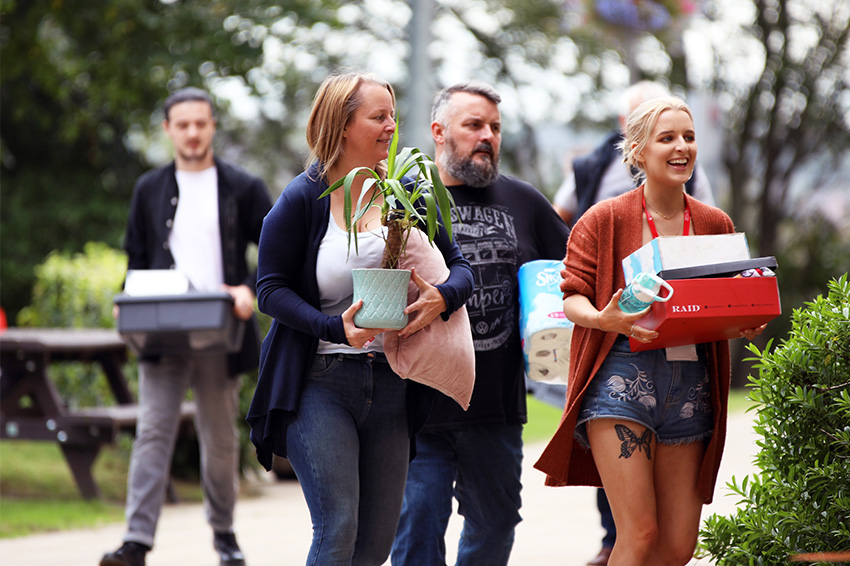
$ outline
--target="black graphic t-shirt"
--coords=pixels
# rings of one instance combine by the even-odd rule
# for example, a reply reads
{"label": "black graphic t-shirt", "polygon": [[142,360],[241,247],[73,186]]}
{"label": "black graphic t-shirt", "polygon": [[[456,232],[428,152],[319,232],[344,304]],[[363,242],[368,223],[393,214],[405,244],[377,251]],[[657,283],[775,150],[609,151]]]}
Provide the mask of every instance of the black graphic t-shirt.
{"label": "black graphic t-shirt", "polygon": [[523,361],[519,328],[519,302],[517,272],[523,263],[540,259],[563,259],[569,230],[543,195],[531,185],[510,177],[500,176],[493,185],[483,188],[473,188],[462,185],[449,187],[458,208],[452,219],[454,233],[461,251],[472,267],[475,279],[475,289],[467,303],[476,354],[476,382],[468,411],[464,412],[453,400],[438,394],[424,430],[436,430],[492,424],[525,423],[527,417]]}

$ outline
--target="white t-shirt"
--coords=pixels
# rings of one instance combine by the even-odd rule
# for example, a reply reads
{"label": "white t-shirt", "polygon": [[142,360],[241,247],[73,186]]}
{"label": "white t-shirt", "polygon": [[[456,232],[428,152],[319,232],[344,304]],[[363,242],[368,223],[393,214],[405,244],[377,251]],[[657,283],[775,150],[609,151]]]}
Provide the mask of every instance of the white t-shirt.
{"label": "white t-shirt", "polygon": [[[353,240],[349,254],[347,232],[338,226],[332,214],[330,214],[328,228],[320,244],[317,259],[316,273],[320,296],[321,312],[331,316],[341,315],[353,303],[353,286],[351,270],[355,268],[376,268],[380,266],[385,244],[383,236],[384,228],[375,231],[359,232],[357,243],[359,251],[355,252]],[[318,353],[324,354],[335,353],[363,353],[367,351],[383,351],[383,337],[380,333],[367,348],[354,348],[346,344],[339,344],[319,340]]]}
{"label": "white t-shirt", "polygon": [[169,238],[169,247],[175,262],[175,268],[187,277],[195,289],[208,292],[219,290],[223,282],[223,265],[219,218],[217,172],[215,166],[202,171],[176,171],[179,199]]}

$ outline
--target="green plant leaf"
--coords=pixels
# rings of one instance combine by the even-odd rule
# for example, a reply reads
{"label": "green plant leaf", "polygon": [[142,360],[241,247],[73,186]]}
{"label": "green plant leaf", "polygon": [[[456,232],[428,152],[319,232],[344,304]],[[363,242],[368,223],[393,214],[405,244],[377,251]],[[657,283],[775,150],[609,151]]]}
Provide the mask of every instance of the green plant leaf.
{"label": "green plant leaf", "polygon": [[[450,192],[441,181],[436,163],[418,148],[410,147],[398,148],[398,117],[387,160],[387,172],[383,179],[377,171],[367,167],[354,168],[343,178],[334,182],[318,198],[323,198],[342,188],[343,192],[345,222],[349,247],[353,237],[355,252],[359,251],[357,241],[358,221],[382,197],[381,214],[384,225],[392,210],[404,211],[402,242],[402,254],[408,240],[410,229],[420,226],[432,244],[441,226],[453,241],[451,212],[455,204]],[[358,175],[368,175],[356,203],[352,203],[352,187]]]}

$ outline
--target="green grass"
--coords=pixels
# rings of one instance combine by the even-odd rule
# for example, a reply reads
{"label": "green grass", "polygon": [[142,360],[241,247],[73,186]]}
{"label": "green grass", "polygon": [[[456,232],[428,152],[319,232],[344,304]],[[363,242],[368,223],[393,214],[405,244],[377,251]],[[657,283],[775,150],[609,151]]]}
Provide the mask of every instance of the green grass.
{"label": "green grass", "polygon": [[[95,462],[93,472],[102,496],[101,500],[85,501],[80,494],[58,445],[50,442],[0,441],[0,538],[9,538],[40,532],[90,527],[123,520],[123,513],[129,457],[130,439],[126,438],[117,445],[104,447]],[[180,501],[201,501],[201,495],[197,482],[174,482]]]}
{"label": "green grass", "polygon": [[123,517],[123,507],[115,504],[102,501],[37,500],[27,499],[11,499],[4,497],[0,503],[0,538],[12,538],[42,532],[91,527],[121,521]]}
{"label": "green grass", "polygon": [[[753,407],[755,407],[755,403],[748,397],[750,389],[746,388],[747,389],[734,389],[730,391],[729,402],[729,413],[744,412]],[[755,418],[755,413],[751,411],[750,414]]]}
{"label": "green grass", "polygon": [[524,443],[532,443],[540,441],[548,441],[554,434],[558,426],[562,414],[562,410],[530,396],[527,399],[528,417],[528,421],[523,430],[523,439]]}

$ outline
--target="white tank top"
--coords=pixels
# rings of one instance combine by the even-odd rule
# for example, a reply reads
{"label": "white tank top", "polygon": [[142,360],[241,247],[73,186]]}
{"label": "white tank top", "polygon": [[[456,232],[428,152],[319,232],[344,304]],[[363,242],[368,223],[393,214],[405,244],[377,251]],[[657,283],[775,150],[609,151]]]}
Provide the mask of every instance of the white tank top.
{"label": "white tank top", "polygon": [[[321,312],[331,316],[340,315],[353,303],[353,287],[351,270],[355,268],[379,268],[385,245],[384,239],[385,227],[378,230],[358,233],[358,248],[356,253],[352,239],[350,253],[348,246],[348,234],[338,226],[332,214],[329,214],[328,228],[320,244],[317,259],[316,273],[320,296]],[[319,340],[318,353],[324,354],[335,353],[363,353],[369,351],[383,352],[383,337],[379,334],[367,348],[354,348],[346,344],[338,344]]]}

